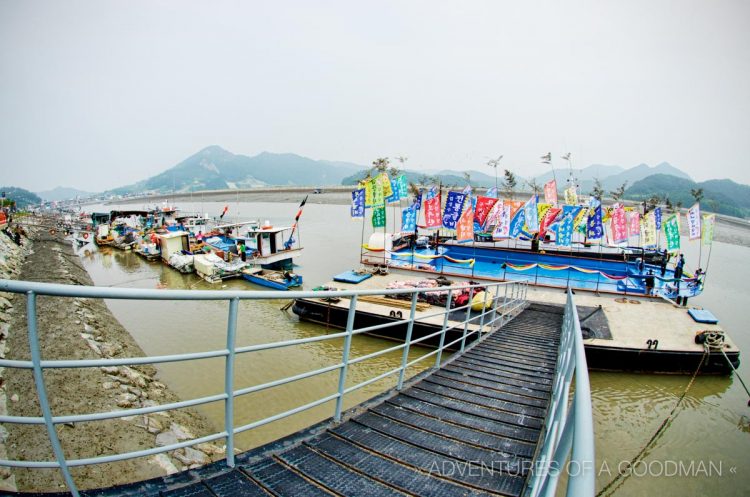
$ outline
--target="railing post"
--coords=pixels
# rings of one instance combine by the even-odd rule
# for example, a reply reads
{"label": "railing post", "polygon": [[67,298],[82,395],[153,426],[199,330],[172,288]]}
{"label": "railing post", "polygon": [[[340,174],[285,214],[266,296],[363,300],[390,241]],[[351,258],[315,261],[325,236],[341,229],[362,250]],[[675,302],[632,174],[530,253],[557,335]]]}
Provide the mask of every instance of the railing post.
{"label": "railing post", "polygon": [[343,400],[345,385],[348,369],[354,321],[356,311],[357,295],[353,295],[351,299],[350,305],[347,318],[346,333],[342,355],[342,365],[339,373],[338,392],[338,396],[336,400],[334,419],[338,423],[341,419],[341,415],[343,407]]}
{"label": "railing post", "polygon": [[486,312],[487,302],[487,298],[489,291],[489,287],[485,286],[484,297],[482,305],[482,309],[480,317],[480,323],[478,337],[483,333]]}
{"label": "railing post", "polygon": [[69,490],[74,497],[79,497],[79,493],[69,469],[54,425],[52,421],[52,415],[45,386],[41,364],[41,356],[37,325],[36,302],[36,294],[30,290],[27,294],[27,322],[30,350],[33,367],[33,375],[40,405],[48,435],[54,454]]}
{"label": "railing post", "polygon": [[438,349],[436,356],[435,367],[440,368],[442,352],[444,347],[445,340],[445,336],[447,329],[448,321],[452,300],[452,294],[453,290],[451,289],[448,294],[447,299],[445,310],[444,320],[442,330],[440,337]]}
{"label": "railing post", "polygon": [[495,326],[495,321],[497,313],[497,305],[499,298],[499,284],[495,284],[493,288],[492,311],[490,321],[490,331],[492,331],[494,324]]}
{"label": "railing post", "polygon": [[226,344],[228,352],[225,364],[225,392],[227,396],[225,403],[225,430],[227,434],[226,461],[228,467],[235,467],[234,452],[234,380],[235,358],[236,336],[237,319],[239,299],[236,297],[229,300],[229,311],[227,329],[227,340]]}
{"label": "railing post", "polygon": [[466,338],[468,331],[468,325],[471,318],[471,302],[473,298],[474,292],[473,286],[470,290],[469,297],[466,309],[465,319],[463,332],[460,349],[462,354],[465,350],[465,346]]}
{"label": "railing post", "polygon": [[416,308],[418,292],[416,290],[412,295],[410,315],[410,319],[407,328],[407,333],[405,339],[405,343],[402,355],[402,359],[397,387],[399,391],[402,389],[405,375],[406,365],[408,361],[408,356],[410,348],[412,334],[413,330]]}

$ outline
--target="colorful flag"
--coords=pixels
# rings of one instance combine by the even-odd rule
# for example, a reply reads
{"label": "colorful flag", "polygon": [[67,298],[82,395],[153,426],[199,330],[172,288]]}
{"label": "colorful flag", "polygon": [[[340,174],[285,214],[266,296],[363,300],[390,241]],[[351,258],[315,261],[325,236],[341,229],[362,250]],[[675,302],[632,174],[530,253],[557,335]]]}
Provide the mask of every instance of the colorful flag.
{"label": "colorful flag", "polygon": [[389,204],[400,202],[401,198],[398,182],[398,178],[390,179],[390,183],[392,194],[385,198],[385,202]]}
{"label": "colorful flag", "polygon": [[539,221],[537,204],[538,200],[536,195],[534,195],[524,204],[525,218],[525,222],[530,232],[537,232],[539,228]]}
{"label": "colorful flag", "polygon": [[590,213],[588,218],[587,225],[587,238],[592,239],[601,239],[604,233],[603,229],[602,218],[602,212],[601,205],[594,208],[593,213]]}
{"label": "colorful flag", "polygon": [[697,202],[688,210],[687,216],[688,230],[689,240],[696,240],[701,238],[701,225],[700,208]]}
{"label": "colorful flag", "polygon": [[428,193],[428,198],[423,202],[425,217],[425,228],[433,229],[441,227],[440,206],[440,196],[438,195],[430,198]]}
{"label": "colorful flag", "polygon": [[402,222],[401,233],[415,233],[416,231],[417,207],[416,202],[402,211]]}
{"label": "colorful flag", "polygon": [[228,212],[228,205],[225,205],[222,212],[219,217],[221,219],[223,219],[224,215]]}
{"label": "colorful flag", "polygon": [[383,171],[377,178],[383,189],[383,193],[384,197],[389,197],[393,195],[392,183],[387,173]]}
{"label": "colorful flag", "polygon": [[408,196],[408,182],[406,176],[402,174],[397,178],[398,190],[399,195],[402,199],[406,199]]}
{"label": "colorful flag", "polygon": [[417,210],[421,210],[422,206],[423,196],[423,190],[419,189],[418,193],[416,195],[415,202]]}
{"label": "colorful flag", "polygon": [[500,206],[498,210],[499,211],[498,220],[492,235],[493,239],[502,239],[510,237],[511,211],[511,205],[501,201],[496,204]]}
{"label": "colorful flag", "polygon": [[351,218],[364,218],[365,204],[365,189],[361,188],[355,190],[351,192],[352,200],[351,211]]}
{"label": "colorful flag", "polygon": [[372,196],[372,202],[371,206],[378,207],[384,205],[385,201],[385,193],[383,188],[383,184],[379,176],[371,180]]}
{"label": "colorful flag", "polygon": [[[365,190],[365,207],[370,207],[374,206],[374,198],[375,194],[374,192],[375,188],[375,184],[374,179],[370,179],[363,182],[364,184],[363,186]],[[362,183],[359,184],[362,185]]]}
{"label": "colorful flag", "polygon": [[486,195],[487,197],[491,197],[497,199],[498,197],[498,188],[496,187],[491,187],[486,193]]}
{"label": "colorful flag", "polygon": [[628,220],[628,236],[640,236],[640,213],[635,211],[627,212]]}
{"label": "colorful flag", "polygon": [[654,213],[655,225],[656,231],[661,230],[662,224],[662,212],[661,207],[656,207],[653,211]]}
{"label": "colorful flag", "polygon": [[546,232],[555,221],[560,213],[563,211],[559,208],[548,208],[545,213],[540,224],[539,233],[539,237],[543,238]]}
{"label": "colorful flag", "polygon": [[641,227],[642,230],[641,235],[641,243],[644,248],[652,247],[656,247],[657,243],[657,238],[656,217],[653,210],[645,215]]}
{"label": "colorful flag", "polygon": [[627,242],[628,238],[628,229],[626,213],[621,205],[618,204],[613,210],[611,217],[611,227],[613,242],[616,244]]}
{"label": "colorful flag", "polygon": [[563,207],[562,221],[557,225],[556,244],[559,246],[571,246],[575,215],[575,206],[566,206]]}
{"label": "colorful flag", "polygon": [[571,186],[564,191],[565,203],[569,205],[576,205],[578,202],[578,198],[575,186]]}
{"label": "colorful flag", "polygon": [[508,202],[502,200],[497,200],[490,210],[489,214],[487,216],[483,226],[488,232],[492,226],[496,226],[499,221],[499,217],[504,204]]}
{"label": "colorful flag", "polygon": [[385,206],[378,206],[373,209],[372,220],[372,224],[373,228],[385,227],[386,221],[386,210]]}
{"label": "colorful flag", "polygon": [[673,214],[663,222],[664,229],[667,242],[667,250],[670,252],[680,252],[680,239],[679,226],[677,218],[678,214]]}
{"label": "colorful flag", "polygon": [[457,224],[456,231],[456,240],[459,242],[472,241],[474,237],[473,226],[473,220],[474,214],[473,210],[470,208],[464,211]]}
{"label": "colorful flag", "polygon": [[556,182],[554,179],[547,182],[544,186],[545,202],[555,205],[558,201],[557,188]]}
{"label": "colorful flag", "polygon": [[715,214],[703,214],[702,231],[702,237],[701,235],[703,245],[711,245],[714,237]]}
{"label": "colorful flag", "polygon": [[483,196],[479,196],[477,199],[476,206],[474,214],[474,219],[479,225],[484,227],[487,220],[489,214],[495,205],[499,201],[495,198],[487,197]]}
{"label": "colorful flag", "polygon": [[465,194],[449,190],[446,202],[442,223],[443,227],[453,230],[456,228],[456,224],[460,218],[466,196]]}
{"label": "colorful flag", "polygon": [[525,222],[525,209],[518,209],[514,216],[512,218],[510,223],[509,232],[509,236],[512,238],[516,238],[522,233]]}

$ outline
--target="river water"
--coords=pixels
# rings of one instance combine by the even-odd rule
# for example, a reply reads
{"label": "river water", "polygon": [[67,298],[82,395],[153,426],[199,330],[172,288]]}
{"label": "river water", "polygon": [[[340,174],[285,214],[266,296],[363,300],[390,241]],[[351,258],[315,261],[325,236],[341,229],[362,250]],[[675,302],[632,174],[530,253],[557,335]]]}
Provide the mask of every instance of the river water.
{"label": "river water", "polygon": [[[737,377],[698,376],[676,413],[672,422],[620,485],[610,486],[616,496],[747,496],[750,491],[750,410],[748,399]],[[690,376],[674,376],[591,372],[591,383],[595,426],[598,491],[605,487],[629,461],[638,454],[670,413],[690,382]],[[225,348],[227,304],[215,302],[138,302],[114,300],[107,303],[149,356]],[[350,220],[348,206],[307,204],[301,219],[299,237],[305,251],[295,270],[305,278],[305,290],[326,282],[336,273],[359,267],[359,248],[364,230],[361,222]],[[740,348],[743,363],[750,349],[744,309],[748,295],[750,248],[714,242],[704,293],[689,304],[710,309]],[[193,275],[182,275],[161,263],[149,263],[134,254],[106,248],[86,251],[82,261],[96,285],[141,288],[262,290],[240,279],[212,285]],[[235,387],[242,388],[340,362],[342,341],[336,340],[239,356]],[[242,301],[238,321],[238,346],[319,335],[326,332],[322,326],[300,323],[294,315],[280,310],[285,300]],[[336,392],[338,373],[332,372],[290,385],[238,398],[235,411],[235,424],[242,425]],[[203,360],[188,366],[178,363],[159,366],[160,376],[183,400],[224,391],[223,360]],[[265,443],[329,417],[334,410],[332,402],[309,411],[239,435],[237,445],[245,449]],[[274,225],[290,225],[299,205],[286,203],[230,203],[230,214],[236,219],[268,219]],[[350,385],[398,366],[402,353],[394,352],[353,367],[348,376]],[[384,379],[348,396],[345,405],[354,406],[394,385],[394,379]],[[354,337],[352,355],[359,356],[390,347],[393,343],[367,337]],[[181,210],[218,214],[226,204],[217,202],[179,203]],[[223,403],[216,403],[198,408],[219,428],[223,423]],[[699,251],[697,242],[682,241],[689,268],[694,270]],[[750,368],[743,364],[738,373],[749,382]],[[708,255],[706,246],[701,253],[704,269]],[[425,349],[412,351],[412,358],[424,353]],[[365,242],[371,228],[364,228]],[[99,211],[117,208],[99,206]]]}

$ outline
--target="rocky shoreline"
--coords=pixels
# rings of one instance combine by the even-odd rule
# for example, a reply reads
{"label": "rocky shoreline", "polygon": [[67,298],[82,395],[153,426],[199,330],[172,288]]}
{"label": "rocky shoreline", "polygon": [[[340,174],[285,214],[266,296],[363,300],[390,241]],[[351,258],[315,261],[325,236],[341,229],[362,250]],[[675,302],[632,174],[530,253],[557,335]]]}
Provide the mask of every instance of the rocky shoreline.
{"label": "rocky shoreline", "polygon": [[[127,331],[114,317],[102,300],[94,299],[47,297],[40,296],[37,300],[38,325],[43,359],[91,359],[144,356],[143,352]],[[44,377],[53,414],[58,415],[104,412],[180,401],[159,379],[153,366],[114,366],[109,367],[45,370]],[[166,413],[132,416],[102,421],[57,425],[57,431],[67,458],[88,458],[167,445],[217,432],[204,417],[187,408]],[[29,230],[29,239],[23,238],[21,248],[0,233],[0,278],[79,285],[94,285],[68,242],[60,234],[44,229]],[[211,444],[202,444],[193,447],[122,462],[72,468],[73,477],[80,489],[100,488],[163,476],[203,465],[224,456],[224,448]],[[30,357],[27,335],[25,297],[0,292],[0,357],[28,361]],[[0,458],[53,461],[54,457],[43,425],[0,425]],[[31,371],[11,368],[0,368],[0,414],[41,416]],[[66,489],[61,472],[55,468],[30,470],[2,467],[0,471],[0,491],[60,491]]]}

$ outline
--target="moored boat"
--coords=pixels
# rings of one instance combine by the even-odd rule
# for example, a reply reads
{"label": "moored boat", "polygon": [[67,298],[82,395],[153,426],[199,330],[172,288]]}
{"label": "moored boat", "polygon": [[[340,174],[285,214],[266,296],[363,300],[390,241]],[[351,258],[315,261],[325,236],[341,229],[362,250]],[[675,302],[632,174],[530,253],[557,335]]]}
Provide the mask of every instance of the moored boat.
{"label": "moored boat", "polygon": [[292,288],[301,286],[303,282],[302,276],[286,271],[270,270],[257,267],[243,269],[242,274],[243,278],[255,284],[278,290],[288,290]]}

